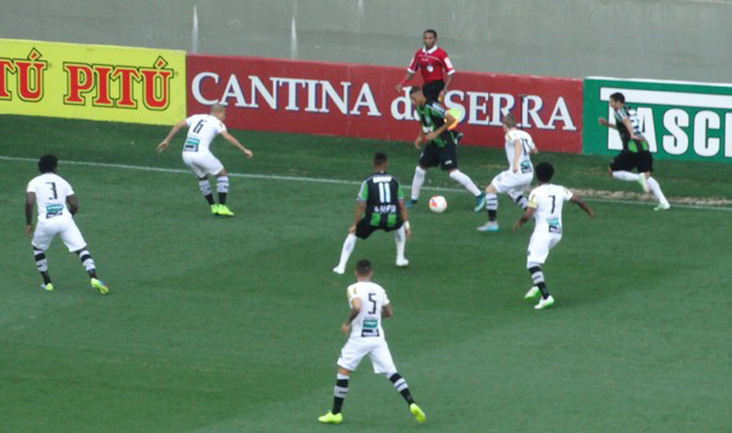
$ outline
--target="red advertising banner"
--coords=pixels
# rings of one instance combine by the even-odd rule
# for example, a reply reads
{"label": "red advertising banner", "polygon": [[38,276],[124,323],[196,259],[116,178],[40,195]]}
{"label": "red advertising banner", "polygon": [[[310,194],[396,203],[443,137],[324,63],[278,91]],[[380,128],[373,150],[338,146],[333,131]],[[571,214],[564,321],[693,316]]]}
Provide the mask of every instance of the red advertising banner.
{"label": "red advertising banner", "polygon": [[[405,73],[405,68],[244,57],[187,55],[188,102],[187,108],[189,115],[208,111],[210,105],[220,102],[228,106],[226,123],[229,128],[347,136],[378,139],[413,141],[420,130],[408,95],[408,87],[400,94],[394,89]],[[459,130],[466,134],[460,145],[503,147],[502,113],[510,111],[516,115],[523,129],[530,133],[542,151],[581,153],[582,108],[583,100],[581,79],[489,74],[457,71],[444,103],[447,108],[459,108],[464,114]],[[408,84],[421,85],[420,77],[416,77]]]}

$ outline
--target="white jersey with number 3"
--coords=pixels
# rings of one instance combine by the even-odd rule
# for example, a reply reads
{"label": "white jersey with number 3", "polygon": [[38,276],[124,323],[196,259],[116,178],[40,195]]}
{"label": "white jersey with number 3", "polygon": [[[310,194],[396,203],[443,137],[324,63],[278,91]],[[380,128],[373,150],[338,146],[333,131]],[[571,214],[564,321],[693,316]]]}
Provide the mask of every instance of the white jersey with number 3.
{"label": "white jersey with number 3", "polygon": [[513,171],[514,167],[515,149],[515,144],[516,140],[519,140],[521,147],[521,154],[519,158],[518,174],[533,173],[533,167],[530,158],[531,151],[537,148],[536,147],[531,136],[525,131],[517,129],[510,129],[505,136],[505,148],[506,154],[509,164],[509,170]]}
{"label": "white jersey with number 3", "polygon": [[352,321],[350,339],[372,338],[384,338],[384,332],[382,326],[382,308],[390,303],[385,291],[380,285],[372,282],[358,282],[349,286],[347,291],[349,306],[353,308],[353,302],[357,297],[361,302],[361,310],[357,317]]}
{"label": "white jersey with number 3", "polygon": [[188,132],[183,149],[184,152],[195,152],[201,155],[207,155],[210,151],[210,144],[218,134],[226,131],[226,126],[215,116],[207,114],[199,114],[187,118],[186,123],[189,127]]}
{"label": "white jersey with number 3", "polygon": [[570,200],[574,194],[564,187],[559,185],[549,184],[542,184],[533,190],[530,195],[528,206],[535,209],[534,217],[536,225],[535,228],[535,233],[551,233],[562,234],[562,215],[563,203]]}
{"label": "white jersey with number 3", "polygon": [[69,183],[55,173],[45,173],[36,177],[30,181],[27,187],[27,192],[35,193],[38,213],[38,221],[43,222],[47,220],[58,218],[72,218],[66,204],[66,200],[68,196],[74,195],[74,191]]}

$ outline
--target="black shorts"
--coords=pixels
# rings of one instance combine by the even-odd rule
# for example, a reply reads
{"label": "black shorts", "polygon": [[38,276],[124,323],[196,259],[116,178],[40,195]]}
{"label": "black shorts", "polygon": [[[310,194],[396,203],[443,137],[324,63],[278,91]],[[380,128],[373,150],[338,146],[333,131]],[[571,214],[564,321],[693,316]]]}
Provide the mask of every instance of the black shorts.
{"label": "black shorts", "polygon": [[432,101],[438,100],[439,94],[444,88],[445,84],[443,80],[440,80],[425,84],[424,84],[422,88],[424,94],[427,102],[428,103]]}
{"label": "black shorts", "polygon": [[443,147],[439,147],[431,141],[425,147],[419,159],[419,165],[426,168],[438,166],[439,165],[442,170],[453,170],[458,168],[458,164],[456,146],[451,143]]}
{"label": "black shorts", "polygon": [[612,171],[632,171],[633,169],[637,169],[638,173],[651,172],[653,171],[653,161],[651,152],[645,151],[636,152],[636,153],[624,151],[617,155],[609,166]]}
{"label": "black shorts", "polygon": [[386,222],[380,221],[373,225],[372,215],[367,215],[360,220],[356,227],[355,235],[361,239],[366,239],[374,232],[378,230],[382,230],[387,232],[401,228],[403,222],[397,214],[397,216],[395,224],[390,226]]}

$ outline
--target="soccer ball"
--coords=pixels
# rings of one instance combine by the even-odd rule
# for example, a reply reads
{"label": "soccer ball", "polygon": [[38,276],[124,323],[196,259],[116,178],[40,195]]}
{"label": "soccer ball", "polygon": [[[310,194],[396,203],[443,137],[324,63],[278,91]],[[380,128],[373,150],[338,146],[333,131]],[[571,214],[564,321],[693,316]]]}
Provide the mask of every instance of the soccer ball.
{"label": "soccer ball", "polygon": [[446,199],[442,196],[433,196],[429,201],[429,206],[430,210],[436,213],[440,213],[444,212],[447,208],[447,204]]}

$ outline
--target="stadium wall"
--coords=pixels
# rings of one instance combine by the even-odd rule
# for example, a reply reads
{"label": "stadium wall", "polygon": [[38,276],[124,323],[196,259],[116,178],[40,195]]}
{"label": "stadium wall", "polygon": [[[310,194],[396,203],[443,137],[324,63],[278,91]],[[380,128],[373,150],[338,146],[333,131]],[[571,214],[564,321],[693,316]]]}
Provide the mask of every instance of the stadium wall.
{"label": "stadium wall", "polygon": [[[458,71],[470,71],[572,77],[598,76],[637,77],[674,80],[730,82],[727,53],[732,45],[732,2],[715,0],[511,0],[399,0],[178,0],[174,2],[158,0],[128,0],[123,2],[107,0],[4,1],[0,22],[0,37],[176,49],[211,54],[256,56],[405,67],[411,54],[420,46],[422,31],[429,26],[438,30],[441,45],[448,51]],[[194,6],[198,25],[197,37],[193,38]]]}
{"label": "stadium wall", "polygon": [[[336,135],[369,138],[413,141],[420,130],[408,94],[408,88],[398,94],[394,87],[403,74],[401,68],[362,65],[241,57],[189,55],[187,59],[188,94],[188,114],[207,112],[212,104],[221,102],[228,106],[227,123],[231,128]],[[517,115],[523,128],[532,134],[544,151],[581,153],[582,107],[582,81],[578,79],[490,74],[463,72],[459,84],[452,87],[445,97],[446,108],[458,108],[464,114],[460,127],[465,136],[461,144],[497,147],[503,147],[502,113],[512,111]],[[421,84],[416,78],[413,84]]]}

